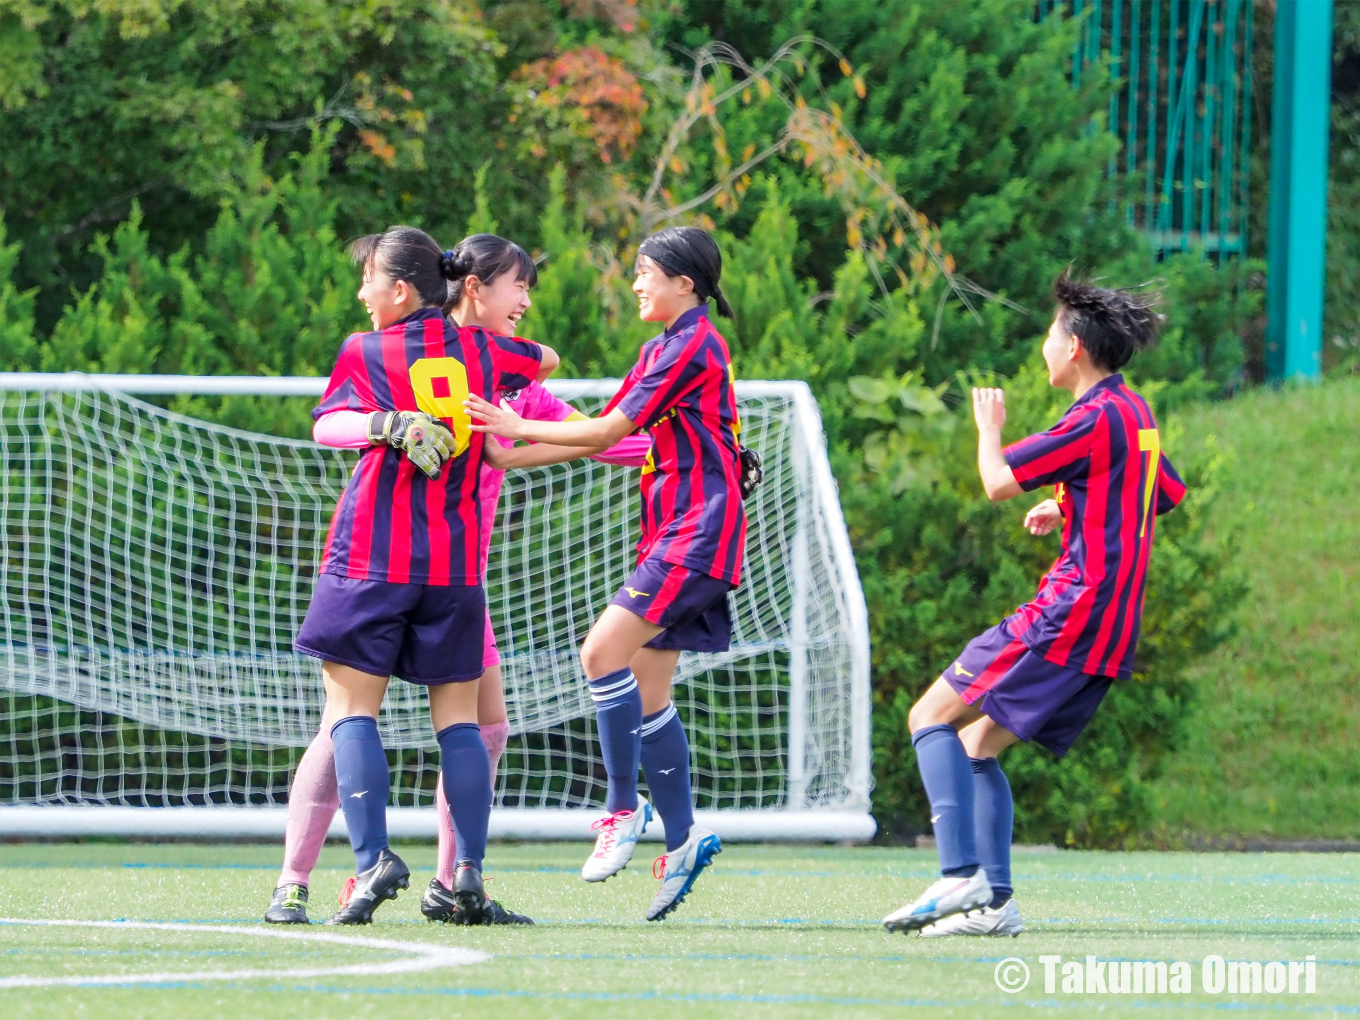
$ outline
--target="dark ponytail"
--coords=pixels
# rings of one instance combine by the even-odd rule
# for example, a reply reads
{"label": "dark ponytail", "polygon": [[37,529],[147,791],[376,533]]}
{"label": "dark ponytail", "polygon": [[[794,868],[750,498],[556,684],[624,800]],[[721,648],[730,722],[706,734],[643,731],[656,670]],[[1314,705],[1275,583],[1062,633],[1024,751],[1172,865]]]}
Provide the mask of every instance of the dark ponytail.
{"label": "dark ponytail", "polygon": [[453,249],[442,253],[442,263],[445,275],[453,282],[449,285],[446,310],[451,311],[464,297],[464,280],[469,276],[475,276],[484,284],[489,285],[506,272],[516,272],[516,281],[527,282],[530,287],[537,284],[537,271],[533,260],[524,248],[498,235],[480,233],[468,236]]}
{"label": "dark ponytail", "polygon": [[444,306],[448,299],[449,281],[453,279],[445,254],[431,236],[422,230],[407,226],[392,226],[381,232],[360,237],[350,245],[350,254],[353,261],[365,268],[381,271],[393,280],[402,280],[413,286],[427,306]]}
{"label": "dark ponytail", "polygon": [[638,257],[645,256],[657,264],[669,277],[686,276],[693,282],[695,292],[701,301],[712,300],[718,313],[729,319],[734,318],[733,311],[721,292],[719,284],[722,267],[721,254],[715,241],[707,231],[696,227],[685,226],[668,228],[650,236],[639,246]]}

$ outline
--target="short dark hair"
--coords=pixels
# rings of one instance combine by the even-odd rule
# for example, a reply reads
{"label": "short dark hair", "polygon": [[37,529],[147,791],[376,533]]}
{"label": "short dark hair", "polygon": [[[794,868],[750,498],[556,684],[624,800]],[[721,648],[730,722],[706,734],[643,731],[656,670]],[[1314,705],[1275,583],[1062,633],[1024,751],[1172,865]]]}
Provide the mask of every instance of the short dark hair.
{"label": "short dark hair", "polygon": [[1073,278],[1068,269],[1054,281],[1053,295],[1057,304],[1056,319],[1063,329],[1080,340],[1094,363],[1109,371],[1117,371],[1127,364],[1134,354],[1153,345],[1164,319],[1156,310],[1159,295],[1145,290],[1100,288]]}
{"label": "short dark hair", "polygon": [[410,226],[392,226],[381,232],[363,236],[351,243],[350,254],[353,261],[366,269],[372,268],[383,272],[393,280],[402,280],[414,287],[426,305],[444,305],[448,298],[450,276],[447,271],[445,254],[431,236],[424,231]]}
{"label": "short dark hair", "polygon": [[718,313],[730,319],[735,317],[719,286],[722,269],[721,253],[715,241],[708,232],[698,227],[682,226],[664,229],[646,238],[639,247],[638,256],[649,258],[659,266],[668,277],[687,276],[693,283],[695,293],[701,301],[713,300]]}
{"label": "short dark hair", "polygon": [[446,272],[450,280],[447,306],[449,310],[463,299],[465,277],[475,276],[485,284],[490,284],[507,272],[517,272],[516,281],[527,282],[530,287],[537,284],[537,268],[532,258],[523,247],[505,238],[490,233],[478,233],[464,238],[454,249],[446,253]]}

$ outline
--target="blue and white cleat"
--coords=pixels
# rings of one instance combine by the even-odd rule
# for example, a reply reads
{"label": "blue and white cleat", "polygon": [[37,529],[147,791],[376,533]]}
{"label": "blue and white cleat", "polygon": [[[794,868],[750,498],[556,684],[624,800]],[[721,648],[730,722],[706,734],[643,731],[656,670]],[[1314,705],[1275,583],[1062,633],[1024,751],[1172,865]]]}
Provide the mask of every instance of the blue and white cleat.
{"label": "blue and white cleat", "polygon": [[997,908],[985,907],[980,911],[969,914],[953,914],[925,927],[920,930],[920,937],[970,936],[979,937],[1016,937],[1025,929],[1016,901],[1012,898]]}
{"label": "blue and white cleat", "polygon": [[723,850],[719,837],[710,831],[693,826],[685,843],[674,851],[657,859],[653,867],[653,875],[663,882],[646,914],[648,921],[662,920],[684,900],[698,877],[716,855]]}
{"label": "blue and white cleat", "polygon": [[652,808],[645,798],[638,796],[638,807],[632,811],[616,812],[592,823],[591,829],[598,832],[594,851],[582,867],[581,878],[587,882],[602,882],[623,870],[630,861],[638,841],[652,818]]}
{"label": "blue and white cleat", "polygon": [[945,877],[937,881],[914,902],[885,917],[882,923],[889,932],[918,930],[951,915],[969,912],[987,906],[994,896],[984,869],[980,868],[973,875],[965,878]]}

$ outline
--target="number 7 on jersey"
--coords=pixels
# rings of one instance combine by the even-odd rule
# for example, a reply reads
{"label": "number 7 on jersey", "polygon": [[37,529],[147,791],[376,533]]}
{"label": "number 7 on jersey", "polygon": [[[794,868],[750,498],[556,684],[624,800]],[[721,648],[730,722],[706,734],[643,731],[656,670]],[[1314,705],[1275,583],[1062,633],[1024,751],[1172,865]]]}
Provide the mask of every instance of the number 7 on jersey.
{"label": "number 7 on jersey", "polygon": [[1158,429],[1140,429],[1138,433],[1139,447],[1140,452],[1150,452],[1147,478],[1145,483],[1143,519],[1139,534],[1140,539],[1145,536],[1148,518],[1151,512],[1153,495],[1156,491],[1160,457],[1160,439]]}

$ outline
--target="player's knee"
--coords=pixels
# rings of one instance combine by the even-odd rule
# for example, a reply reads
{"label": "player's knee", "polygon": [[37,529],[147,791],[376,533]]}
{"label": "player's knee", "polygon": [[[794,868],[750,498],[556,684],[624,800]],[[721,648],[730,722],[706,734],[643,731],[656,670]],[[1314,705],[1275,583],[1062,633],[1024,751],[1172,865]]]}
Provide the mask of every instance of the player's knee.
{"label": "player's knee", "polygon": [[594,678],[602,676],[622,667],[613,663],[614,657],[604,641],[592,640],[593,634],[588,636],[581,649],[581,664],[587,678]]}
{"label": "player's knee", "polygon": [[926,703],[926,699],[922,698],[915,703],[909,711],[908,720],[909,732],[913,734],[925,727],[937,724],[942,721],[936,718],[932,706]]}

